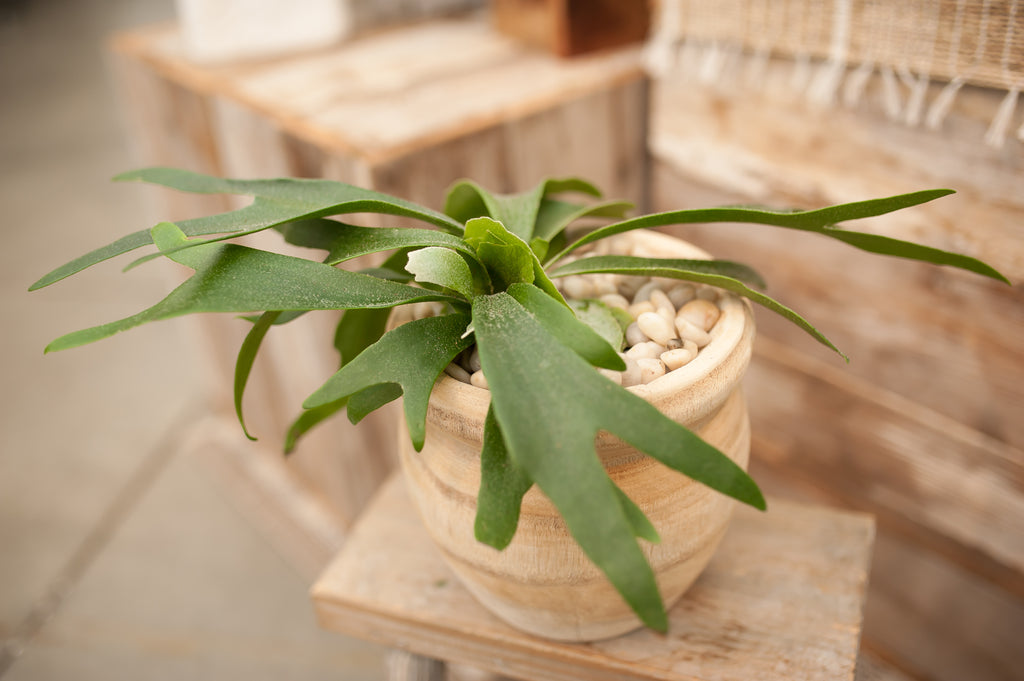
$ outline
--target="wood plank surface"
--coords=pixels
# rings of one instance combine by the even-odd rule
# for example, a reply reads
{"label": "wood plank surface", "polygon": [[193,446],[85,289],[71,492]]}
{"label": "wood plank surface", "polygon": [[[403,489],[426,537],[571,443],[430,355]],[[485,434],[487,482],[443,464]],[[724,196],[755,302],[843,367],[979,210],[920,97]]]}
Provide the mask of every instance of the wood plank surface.
{"label": "wood plank surface", "polygon": [[383,31],[339,47],[287,58],[214,67],[197,65],[185,59],[178,31],[172,25],[122,34],[112,44],[112,50],[144,62],[157,73],[195,93],[228,97],[260,113],[282,130],[332,153],[340,153],[380,162],[551,108],[565,101],[643,77],[639,48],[607,52],[567,61],[525,49],[513,40],[495,34],[481,17],[436,20],[394,31]]}
{"label": "wood plank surface", "polygon": [[421,526],[399,475],[386,484],[353,530],[345,547],[312,590],[320,622],[329,629],[514,677],[537,681],[578,679],[745,680],[852,679],[874,529],[871,517],[771,500],[766,514],[739,507],[729,532],[702,578],[670,613],[670,632],[666,637],[644,630],[615,639],[587,644],[566,644],[538,639],[511,629],[477,604],[451,572]]}
{"label": "wood plank surface", "polygon": [[868,256],[816,236],[734,225],[670,229],[721,257],[752,263],[767,278],[770,294],[803,314],[852,357],[847,366],[774,314],[758,314],[759,336],[746,385],[753,432],[752,472],[769,492],[875,513],[879,533],[862,643],[876,670],[887,668],[912,679],[1019,679],[1019,636],[1007,633],[1024,631],[1024,418],[1024,193],[1024,147],[1016,140],[997,150],[982,144],[986,127],[1001,98],[997,93],[964,89],[941,132],[909,127],[874,113],[875,107],[818,109],[764,93],[741,93],[672,81],[659,84],[652,134],[654,205],[658,210],[743,202],[803,208],[939,186],[956,188],[959,194],[904,213],[849,226],[970,253],[995,262],[1016,283],[1012,288],[960,272]]}

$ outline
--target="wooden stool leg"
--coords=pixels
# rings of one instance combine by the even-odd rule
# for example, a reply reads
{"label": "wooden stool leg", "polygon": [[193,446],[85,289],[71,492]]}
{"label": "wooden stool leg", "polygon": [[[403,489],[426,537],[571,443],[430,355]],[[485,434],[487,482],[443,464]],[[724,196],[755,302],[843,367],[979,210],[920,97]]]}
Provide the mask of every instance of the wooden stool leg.
{"label": "wooden stool leg", "polygon": [[387,658],[387,681],[444,681],[445,675],[445,662],[418,655],[406,651],[397,650],[390,652]]}

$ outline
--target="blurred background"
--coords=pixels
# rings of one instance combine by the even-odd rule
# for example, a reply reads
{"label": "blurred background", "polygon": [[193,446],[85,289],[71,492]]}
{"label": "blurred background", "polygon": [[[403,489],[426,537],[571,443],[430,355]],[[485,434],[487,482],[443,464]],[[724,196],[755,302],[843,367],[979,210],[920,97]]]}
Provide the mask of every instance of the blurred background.
{"label": "blurred background", "polygon": [[545,175],[582,174],[615,196],[658,210],[740,202],[804,208],[948,185],[959,194],[862,228],[981,256],[1011,278],[1009,287],[965,274],[918,265],[897,267],[806,236],[754,235],[739,225],[671,230],[720,256],[754,262],[770,284],[769,293],[803,313],[853,358],[847,367],[777,320],[760,316],[758,348],[746,385],[753,424],[753,474],[771,494],[874,514],[879,526],[857,676],[891,680],[1020,679],[1024,603],[1024,151],[1024,11],[1015,1],[933,0],[915,3],[663,0],[639,18],[598,21],[633,3],[306,0],[269,34],[260,26],[272,3],[182,0],[0,0],[0,207],[3,211],[3,408],[0,412],[0,679],[385,678],[387,651],[318,629],[307,591],[393,464],[392,430],[386,416],[357,431],[332,422],[286,462],[277,443],[298,405],[331,369],[327,318],[281,332],[257,366],[246,408],[262,439],[250,445],[234,423],[229,396],[231,357],[245,329],[229,320],[181,320],[143,327],[97,344],[43,357],[44,345],[62,333],[132,314],[162,298],[180,274],[158,261],[124,274],[116,260],[29,295],[31,282],[77,255],[148,225],[239,205],[221,197],[191,197],[108,181],[118,171],[164,163],[225,176],[323,176],[380,189],[437,207],[451,181],[467,175],[498,191],[524,190]]}
{"label": "blurred background", "polygon": [[0,197],[8,246],[1,249],[4,310],[2,444],[0,455],[0,639],[0,679],[384,679],[382,650],[318,630],[307,593],[308,583],[262,536],[213,481],[198,452],[186,452],[181,441],[210,408],[182,326],[162,325],[75,352],[43,356],[42,349],[57,335],[146,308],[167,293],[171,279],[159,264],[123,276],[117,263],[33,294],[25,293],[30,283],[63,262],[147,224],[153,212],[137,186],[115,185],[108,178],[140,164],[119,110],[104,45],[113,31],[174,18],[172,0],[42,0],[3,4],[0,43]]}

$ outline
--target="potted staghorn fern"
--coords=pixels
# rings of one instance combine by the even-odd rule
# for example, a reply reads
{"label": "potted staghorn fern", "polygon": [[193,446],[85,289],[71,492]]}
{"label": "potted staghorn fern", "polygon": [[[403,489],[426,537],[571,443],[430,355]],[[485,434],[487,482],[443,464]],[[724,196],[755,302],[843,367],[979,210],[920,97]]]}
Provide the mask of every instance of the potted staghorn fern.
{"label": "potted staghorn fern", "polygon": [[[764,497],[745,471],[750,433],[739,383],[750,357],[753,323],[748,300],[780,314],[838,353],[834,345],[801,316],[761,292],[764,284],[754,270],[741,264],[713,259],[686,243],[644,229],[673,224],[720,222],[754,223],[819,233],[866,251],[961,268],[1005,282],[1005,277],[977,259],[882,236],[845,230],[838,223],[912,207],[952,192],[933,190],[806,211],[786,212],[734,207],[669,212],[626,219],[629,202],[578,202],[563,195],[601,196],[593,186],[579,179],[548,180],[522,195],[494,195],[468,181],[451,189],[443,213],[373,191],[326,180],[227,180],[174,169],[152,168],[119,176],[191,192],[253,195],[253,204],[239,210],[138,231],[56,269],[30,287],[42,288],[99,262],[152,243],[157,250],[132,264],[163,256],[195,270],[190,278],[153,307],[128,318],[62,336],[47,347],[50,352],[89,343],[140,324],[197,312],[256,313],[236,364],[235,403],[242,426],[241,397],[258,348],[270,329],[313,310],[344,310],[334,340],[342,365],[308,400],[288,434],[288,452],[308,429],[344,409],[352,422],[402,396],[406,431],[400,457],[425,525],[460,578],[484,605],[517,627],[555,639],[588,640],[616,635],[642,624],[663,632],[667,627],[666,609],[697,578],[724,532],[734,499],[764,510]],[[311,261],[226,242],[271,228],[292,245],[313,249]],[[418,219],[430,229],[353,226],[327,217],[364,212]],[[352,273],[334,266],[359,256],[389,253],[378,267]],[[419,311],[388,323],[394,309]]]}

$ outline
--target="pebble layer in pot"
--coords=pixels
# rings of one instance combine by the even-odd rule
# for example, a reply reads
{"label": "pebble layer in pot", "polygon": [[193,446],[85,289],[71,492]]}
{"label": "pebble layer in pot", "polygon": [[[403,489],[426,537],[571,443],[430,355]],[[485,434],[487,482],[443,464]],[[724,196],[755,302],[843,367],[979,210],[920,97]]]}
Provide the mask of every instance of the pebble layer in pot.
{"label": "pebble layer in pot", "polygon": [[[910,207],[952,193],[933,190],[806,211],[782,211],[731,207],[677,211],[625,219],[628,202],[600,201],[597,189],[579,179],[547,180],[522,195],[494,195],[467,181],[453,186],[442,213],[373,191],[326,180],[229,180],[160,167],[119,176],[193,192],[254,196],[253,204],[238,210],[136,232],[52,271],[31,287],[43,287],[110,258],[151,244],[156,250],[131,264],[165,256],[195,272],[158,304],[128,318],[69,334],[48,345],[48,352],[82,345],[147,322],[198,312],[248,313],[249,332],[236,361],[235,396],[241,422],[241,397],[258,348],[271,328],[318,310],[344,310],[333,341],[341,366],[306,402],[287,437],[286,451],[311,427],[344,409],[352,422],[401,396],[409,440],[403,456],[428,527],[453,566],[483,603],[514,624],[545,635],[576,640],[613,635],[642,624],[663,632],[668,627],[664,601],[676,599],[702,569],[723,531],[733,499],[764,509],[762,493],[744,470],[749,445],[744,404],[735,384],[749,358],[753,330],[745,299],[779,313],[834,350],[832,343],[795,312],[762,293],[762,279],[748,266],[681,251],[654,236],[641,236],[629,253],[601,252],[601,240],[635,230],[673,224],[720,222],[762,224],[818,233],[866,251],[957,267],[1006,282],[1005,277],[977,259],[903,241],[841,228],[838,223]],[[552,280],[585,275],[619,275],[629,288],[650,277],[712,287],[721,318],[711,325],[679,316],[672,288],[660,291],[672,306],[672,325],[660,295],[630,302],[636,321],[621,310],[620,291],[593,291],[590,299],[569,303]],[[273,228],[290,244],[311,249],[311,260],[231,243],[232,239]],[[354,226],[332,217],[365,212],[419,219],[432,229]],[[430,302],[437,313],[386,329],[392,308]],[[450,378],[444,370],[468,354],[479,359],[478,387]],[[373,253],[388,254],[379,266],[353,273],[335,265]],[[585,289],[586,279],[568,278],[564,290]],[[648,360],[683,366],[669,372]]]}

